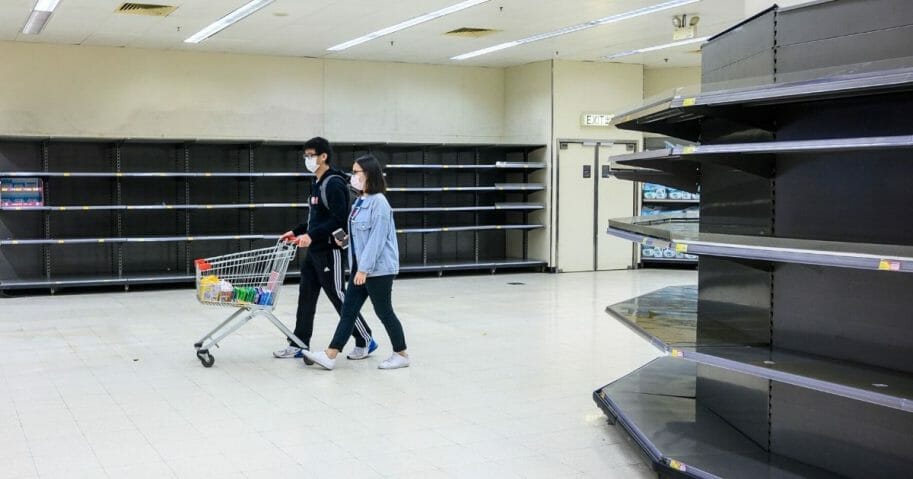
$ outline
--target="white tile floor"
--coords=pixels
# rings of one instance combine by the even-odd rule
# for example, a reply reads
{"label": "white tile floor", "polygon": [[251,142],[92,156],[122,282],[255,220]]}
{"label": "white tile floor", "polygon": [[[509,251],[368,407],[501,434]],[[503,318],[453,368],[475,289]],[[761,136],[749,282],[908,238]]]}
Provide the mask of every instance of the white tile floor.
{"label": "white tile floor", "polygon": [[[156,478],[393,477],[397,478],[652,477],[636,450],[610,425],[591,399],[592,391],[655,357],[655,350],[604,313],[605,306],[667,285],[696,283],[695,272],[650,270],[552,275],[533,274],[407,279],[395,283],[394,304],[403,322],[414,365],[406,370],[380,371],[375,367],[390,351],[385,333],[373,314],[367,315],[383,348],[373,358],[356,362],[340,360],[332,373],[304,366],[299,360],[274,360],[269,353],[283,345],[282,336],[265,319],[250,323],[215,350],[216,366],[204,370],[190,346],[230,311],[199,305],[190,289],[49,296],[0,299],[0,478]],[[313,345],[325,346],[337,321],[328,302],[321,300]],[[297,286],[285,286],[277,313],[288,324],[293,324]]]}

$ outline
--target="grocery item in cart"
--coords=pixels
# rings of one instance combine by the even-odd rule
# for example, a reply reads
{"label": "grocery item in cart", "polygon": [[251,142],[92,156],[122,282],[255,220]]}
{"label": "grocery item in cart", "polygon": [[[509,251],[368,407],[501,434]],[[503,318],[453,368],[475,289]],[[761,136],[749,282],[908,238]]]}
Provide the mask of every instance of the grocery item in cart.
{"label": "grocery item in cart", "polygon": [[211,275],[202,277],[200,281],[199,296],[200,301],[209,302],[218,301],[221,292],[220,285],[220,281],[219,276]]}
{"label": "grocery item in cart", "polygon": [[220,292],[220,296],[218,300],[222,302],[231,302],[233,298],[234,294],[234,289],[231,283],[225,280],[221,280],[219,284]]}

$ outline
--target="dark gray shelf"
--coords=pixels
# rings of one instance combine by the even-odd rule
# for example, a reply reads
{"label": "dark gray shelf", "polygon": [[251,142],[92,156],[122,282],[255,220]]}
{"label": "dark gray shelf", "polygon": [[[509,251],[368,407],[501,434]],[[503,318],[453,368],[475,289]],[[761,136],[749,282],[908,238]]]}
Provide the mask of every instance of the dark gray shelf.
{"label": "dark gray shelf", "polygon": [[[36,239],[30,239],[0,240],[0,246],[51,245],[96,244],[175,242],[234,240],[247,240],[278,239],[279,235],[200,235],[198,236],[165,236],[131,237],[84,238]],[[396,233],[409,234],[447,232],[481,231],[494,230],[526,230],[543,228],[543,225],[526,224],[524,225],[488,225],[418,228],[408,228],[398,229]]]}
{"label": "dark gray shelf", "polygon": [[610,220],[607,233],[643,244],[673,249],[684,253],[750,259],[779,262],[898,272],[913,272],[913,246],[824,241],[772,237],[702,233],[698,232],[697,215],[690,213],[669,213],[657,215]]}
{"label": "dark gray shelf", "polygon": [[12,207],[1,207],[0,211],[71,211],[75,212],[80,211],[149,211],[172,210],[197,210],[220,209],[246,209],[269,208],[309,208],[309,205],[305,203],[256,203],[252,204],[232,204],[184,205],[180,204],[172,205],[94,205],[72,206]]}
{"label": "dark gray shelf", "polygon": [[758,115],[758,109],[785,103],[814,102],[856,95],[895,92],[913,90],[913,67],[879,72],[834,76],[816,80],[774,84],[766,86],[714,91],[692,96],[677,96],[665,98],[616,115],[611,125],[623,129],[663,134],[692,141],[700,140],[700,121],[707,117],[722,116],[729,118],[740,116],[748,118]]}
{"label": "dark gray shelf", "polygon": [[913,375],[906,373],[772,347],[768,344],[753,343],[746,336],[736,335],[732,328],[712,328],[705,324],[699,336],[697,332],[697,287],[687,286],[664,288],[649,294],[610,306],[605,311],[646,339],[660,351],[672,357],[831,394],[890,408],[913,412]]}
{"label": "dark gray shelf", "polygon": [[173,177],[178,178],[182,177],[197,178],[247,178],[270,177],[280,178],[289,177],[314,177],[313,173],[293,172],[254,172],[250,173],[220,172],[138,172],[134,173],[128,172],[46,172],[35,171],[31,172],[0,172],[0,177],[52,177],[75,178],[162,178]]}
{"label": "dark gray shelf", "polygon": [[536,260],[508,259],[502,259],[500,260],[487,260],[465,262],[431,263],[423,265],[401,265],[400,271],[405,272],[437,272],[467,270],[483,270],[512,269],[542,267],[546,266],[547,262]]}
{"label": "dark gray shelf", "polygon": [[913,148],[913,135],[849,138],[818,140],[757,142],[751,143],[736,143],[713,145],[687,145],[611,157],[612,161],[622,165],[655,169],[673,173],[687,173],[691,166],[675,164],[679,162],[699,161],[723,156],[727,164],[734,164],[730,157],[738,155],[757,155],[840,152],[874,150],[884,150]]}
{"label": "dark gray shelf", "polygon": [[[256,203],[254,204],[223,204],[201,205],[99,205],[65,206],[19,207],[1,207],[0,211],[105,211],[182,210],[229,209],[285,208],[310,208],[307,203]],[[523,210],[536,210],[545,208],[542,204],[528,203],[500,203],[492,206],[439,207],[393,208],[393,212],[462,212],[485,211]]]}
{"label": "dark gray shelf", "polygon": [[465,212],[488,211],[505,211],[510,210],[527,211],[544,209],[544,205],[533,203],[500,203],[490,206],[474,206],[434,207],[409,207],[393,208],[393,211],[398,213],[415,212]]}
{"label": "dark gray shelf", "polygon": [[159,275],[141,275],[126,277],[86,276],[69,276],[57,278],[51,280],[42,278],[7,280],[0,281],[0,289],[37,289],[65,287],[111,286],[137,284],[163,284],[195,281],[195,275],[173,274],[161,274]]}
{"label": "dark gray shelf", "polygon": [[429,169],[433,170],[440,169],[460,169],[475,170],[498,169],[541,169],[546,167],[546,163],[518,162],[498,162],[494,164],[389,164],[384,167],[385,170],[396,169],[414,169],[418,170]]}
{"label": "dark gray shelf", "polygon": [[700,200],[684,199],[648,199],[644,198],[641,203],[648,204],[658,204],[673,205],[677,204],[684,205],[695,205],[699,204]]}
{"label": "dark gray shelf", "polygon": [[387,191],[394,192],[474,192],[497,191],[537,191],[544,190],[545,186],[541,184],[535,184],[529,183],[525,184],[519,183],[505,183],[492,186],[454,186],[450,187],[446,186],[438,187],[389,187]]}
{"label": "dark gray shelf", "polygon": [[676,174],[649,168],[616,168],[611,170],[612,175],[619,179],[624,180],[658,184],[671,187],[691,193],[699,193],[699,182],[697,171],[693,171],[690,175]]}
{"label": "dark gray shelf", "polygon": [[201,235],[197,236],[160,236],[136,237],[79,238],[39,239],[0,240],[0,246],[50,245],[102,244],[133,243],[189,242],[196,241],[248,240],[273,239],[278,239],[280,235]]}
{"label": "dark gray shelf", "polygon": [[[160,274],[158,275],[140,275],[119,277],[93,276],[71,276],[56,278],[51,280],[44,278],[21,279],[0,281],[0,290],[60,288],[64,287],[136,285],[149,284],[189,283],[195,280],[195,275],[175,274]],[[417,265],[405,264],[400,267],[400,272],[411,272],[415,273],[457,271],[511,269],[523,269],[546,266],[545,261],[504,259],[487,261],[471,262],[433,263],[425,265]],[[286,273],[288,278],[295,278],[300,276],[300,272],[296,270],[290,270]]]}
{"label": "dark gray shelf", "polygon": [[533,224],[525,224],[523,225],[487,225],[465,226],[440,227],[418,228],[409,228],[397,229],[397,233],[411,234],[422,233],[453,232],[479,231],[496,230],[527,230],[543,228],[543,225]]}
{"label": "dark gray shelf", "polygon": [[765,451],[742,432],[696,400],[697,364],[664,357],[656,359],[634,372],[594,392],[593,398],[609,417],[617,421],[639,445],[657,468],[676,477],[711,478],[731,477],[768,479],[779,478],[823,478],[840,477],[817,468]]}
{"label": "dark gray shelf", "polygon": [[668,263],[691,264],[698,264],[698,259],[682,258],[662,258],[646,256],[642,256],[640,261],[647,263],[651,262],[660,263]]}

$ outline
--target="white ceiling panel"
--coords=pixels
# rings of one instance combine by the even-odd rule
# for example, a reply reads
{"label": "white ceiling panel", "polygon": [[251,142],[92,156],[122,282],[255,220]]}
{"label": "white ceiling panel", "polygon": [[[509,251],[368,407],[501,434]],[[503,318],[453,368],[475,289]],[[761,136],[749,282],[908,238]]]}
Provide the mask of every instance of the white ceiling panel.
{"label": "white ceiling panel", "polygon": [[[361,60],[488,66],[510,66],[555,58],[598,62],[605,55],[672,41],[671,17],[675,14],[699,14],[698,36],[712,35],[742,20],[745,13],[745,2],[741,0],[709,0],[504,50],[462,61],[451,61],[452,56],[659,3],[664,0],[510,0],[490,1],[339,52],[328,52],[327,48],[408,19],[454,4],[460,0],[278,0],[199,44],[185,44],[184,39],[242,5],[247,0],[156,0],[152,3],[173,5],[179,7],[167,17],[152,17],[115,13],[123,2],[110,0],[62,0],[42,33],[34,37],[18,33],[34,5],[34,0],[3,0],[0,4],[0,40],[197,51],[205,51]],[[701,63],[694,44],[685,47],[620,58],[614,61],[660,66],[696,66]],[[444,36],[445,32],[461,27],[490,28],[498,32],[479,38]]]}

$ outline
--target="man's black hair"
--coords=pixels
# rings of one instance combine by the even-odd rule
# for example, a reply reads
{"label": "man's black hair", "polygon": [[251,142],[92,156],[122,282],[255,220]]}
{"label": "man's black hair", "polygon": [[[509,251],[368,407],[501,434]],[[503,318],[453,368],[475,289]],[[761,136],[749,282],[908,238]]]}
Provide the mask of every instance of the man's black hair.
{"label": "man's black hair", "polygon": [[304,144],[304,150],[313,149],[316,155],[326,154],[326,164],[330,166],[333,155],[332,147],[327,139],[320,137],[313,137]]}

